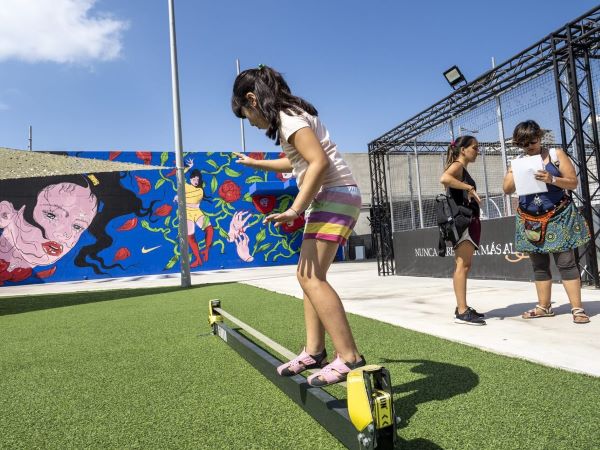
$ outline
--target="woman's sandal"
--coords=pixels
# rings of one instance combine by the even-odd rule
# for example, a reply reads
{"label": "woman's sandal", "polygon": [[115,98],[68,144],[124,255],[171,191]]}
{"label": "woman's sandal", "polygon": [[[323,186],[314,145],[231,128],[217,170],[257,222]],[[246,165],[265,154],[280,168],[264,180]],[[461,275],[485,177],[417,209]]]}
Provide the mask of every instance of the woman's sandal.
{"label": "woman's sandal", "polygon": [[322,368],[327,365],[327,354],[325,348],[319,355],[309,355],[303,347],[303,351],[293,359],[281,365],[276,369],[280,376],[291,376],[296,375],[306,370]]}
{"label": "woman's sandal", "polygon": [[551,306],[545,307],[537,304],[534,308],[523,313],[521,317],[524,319],[530,319],[546,317],[551,317],[556,316]]}
{"label": "woman's sandal", "polygon": [[583,308],[573,308],[572,307],[571,312],[573,316],[573,322],[577,324],[585,324],[590,322],[590,319]]}
{"label": "woman's sandal", "polygon": [[333,362],[325,366],[324,368],[308,377],[307,381],[311,386],[322,387],[337,383],[343,382],[347,379],[347,374],[352,370],[366,365],[366,360],[361,356],[361,360],[354,363],[346,363],[338,356]]}

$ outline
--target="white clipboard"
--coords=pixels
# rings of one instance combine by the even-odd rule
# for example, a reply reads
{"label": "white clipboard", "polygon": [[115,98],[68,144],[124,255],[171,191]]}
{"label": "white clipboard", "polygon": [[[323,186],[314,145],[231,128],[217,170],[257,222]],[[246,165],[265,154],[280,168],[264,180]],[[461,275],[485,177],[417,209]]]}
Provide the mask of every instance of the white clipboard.
{"label": "white clipboard", "polygon": [[540,193],[548,191],[546,183],[535,178],[536,171],[545,170],[545,169],[541,155],[535,155],[514,159],[511,163],[516,191],[518,196]]}

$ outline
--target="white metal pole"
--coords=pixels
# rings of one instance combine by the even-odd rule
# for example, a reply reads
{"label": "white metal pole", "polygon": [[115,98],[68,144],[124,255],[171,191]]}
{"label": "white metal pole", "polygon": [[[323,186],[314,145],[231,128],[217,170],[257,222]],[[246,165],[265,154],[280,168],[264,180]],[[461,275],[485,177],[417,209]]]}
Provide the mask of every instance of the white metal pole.
{"label": "white metal pole", "polygon": [[415,138],[414,143],[414,151],[416,168],[417,188],[418,197],[419,213],[420,228],[424,228],[423,208],[422,201],[422,195],[420,175],[420,169],[418,155],[417,145],[417,141]]}
{"label": "white metal pole", "polygon": [[[507,171],[507,161],[506,148],[504,134],[504,129],[501,102],[499,95],[496,98],[496,108],[498,127],[499,138],[501,153],[503,172],[504,177]],[[504,195],[505,215],[508,216],[512,215],[511,195]],[[492,68],[495,68],[495,59],[496,58],[492,57]]]}
{"label": "white metal pole", "polygon": [[178,72],[176,42],[174,6],[174,0],[168,0],[169,10],[170,35],[172,90],[174,125],[175,148],[176,158],[177,180],[178,213],[179,225],[178,229],[179,235],[180,260],[181,274],[181,286],[186,288],[191,286],[190,266],[187,237],[188,234],[186,212],[185,184],[184,163],[183,158],[179,92]]}
{"label": "white metal pole", "polygon": [[32,151],[32,127],[30,124],[29,129],[28,147],[29,152],[30,151]]}
{"label": "white metal pole", "polygon": [[[244,153],[246,152],[245,133],[243,118],[240,118],[240,128],[241,134],[242,152]],[[236,65],[237,75],[241,74],[240,73],[240,63],[239,59],[236,59]]]}

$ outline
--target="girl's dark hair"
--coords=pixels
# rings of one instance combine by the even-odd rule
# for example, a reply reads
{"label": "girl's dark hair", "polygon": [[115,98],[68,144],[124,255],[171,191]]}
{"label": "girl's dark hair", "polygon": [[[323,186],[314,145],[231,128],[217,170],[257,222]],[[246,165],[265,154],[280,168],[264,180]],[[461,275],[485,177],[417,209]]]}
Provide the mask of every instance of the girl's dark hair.
{"label": "girl's dark hair", "polygon": [[142,202],[135,193],[122,186],[120,180],[128,175],[117,172],[108,172],[85,175],[67,175],[33,178],[26,178],[10,180],[0,180],[0,201],[6,200],[12,203],[14,209],[18,211],[24,206],[24,219],[30,224],[39,229],[47,240],[45,229],[33,219],[33,214],[39,192],[51,185],[62,183],[71,183],[89,189],[97,200],[97,213],[87,230],[95,239],[93,243],[82,247],[75,258],[75,265],[79,267],[91,267],[96,274],[106,274],[101,269],[107,270],[117,267],[124,269],[119,263],[107,265],[99,253],[113,244],[113,238],[105,232],[109,222],[118,217],[134,213],[137,217],[148,217],[152,215],[153,206],[158,200],[151,202],[148,208],[144,208]]}
{"label": "girl's dark hair", "polygon": [[532,120],[528,120],[518,124],[515,128],[513,132],[513,143],[518,146],[522,146],[527,143],[537,140],[541,140],[545,133],[541,128],[538,123]]}
{"label": "girl's dark hair", "polygon": [[454,162],[455,162],[460,155],[461,148],[466,148],[472,145],[476,138],[470,135],[465,135],[457,138],[456,141],[451,142],[447,150],[447,155],[446,159],[445,170]]}
{"label": "girl's dark hair", "polygon": [[202,186],[203,182],[203,178],[200,170],[198,169],[193,169],[191,173],[190,174],[190,180],[193,178],[198,177],[199,179],[199,185]]}
{"label": "girl's dark hair", "polygon": [[249,69],[242,72],[237,76],[234,83],[231,103],[234,114],[240,118],[244,118],[242,107],[250,108],[246,95],[251,92],[255,94],[257,99],[257,109],[266,119],[269,124],[265,134],[279,144],[280,112],[301,114],[303,111],[316,117],[319,113],[314,106],[305,100],[292,94],[287,83],[280,73],[267,66],[262,65],[257,69]]}

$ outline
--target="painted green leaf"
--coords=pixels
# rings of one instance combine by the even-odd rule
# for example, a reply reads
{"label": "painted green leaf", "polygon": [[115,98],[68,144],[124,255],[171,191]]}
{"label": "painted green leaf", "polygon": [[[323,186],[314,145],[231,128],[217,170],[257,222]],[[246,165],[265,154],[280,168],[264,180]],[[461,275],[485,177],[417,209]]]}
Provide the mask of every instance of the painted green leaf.
{"label": "painted green leaf", "polygon": [[167,152],[163,152],[161,153],[160,164],[163,165],[167,162],[169,155],[169,153]]}
{"label": "painted green leaf", "polygon": [[167,216],[164,223],[166,227],[167,226],[168,226],[170,222],[171,218],[171,216]]}
{"label": "painted green leaf", "polygon": [[206,161],[208,162],[207,163],[213,167],[213,168],[217,169],[219,168],[218,164],[214,161],[210,159]]}
{"label": "painted green leaf", "polygon": [[228,239],[229,237],[227,233],[221,228],[219,228],[219,233],[223,238]]}
{"label": "painted green leaf", "polygon": [[272,244],[270,243],[266,243],[262,245],[256,250],[255,254],[261,253],[261,252],[265,251],[270,248]]}
{"label": "painted green leaf", "polygon": [[252,197],[249,192],[246,192],[244,196],[243,200],[248,202],[252,202]]}
{"label": "painted green leaf", "polygon": [[282,211],[282,212],[287,210],[289,206],[291,200],[288,196],[281,201],[279,210]]}
{"label": "painted green leaf", "polygon": [[231,177],[238,177],[242,174],[239,172],[235,171],[232,169],[228,167],[224,167],[226,168],[224,169],[226,174]]}
{"label": "painted green leaf", "polygon": [[179,258],[177,255],[174,255],[168,262],[163,270],[167,270],[170,269],[178,262]]}
{"label": "painted green leaf", "polygon": [[211,191],[212,193],[216,192],[218,186],[218,182],[216,176],[213,176],[211,182]]}
{"label": "painted green leaf", "polygon": [[256,238],[256,242],[257,246],[261,242],[266,238],[266,229],[263,228],[257,233]]}
{"label": "painted green leaf", "polygon": [[154,188],[155,190],[159,188],[165,181],[165,179],[164,178],[160,178],[160,180],[159,178],[155,184]]}
{"label": "painted green leaf", "polygon": [[246,178],[245,183],[247,184],[251,184],[259,182],[263,182],[263,181],[262,177],[254,175]]}

